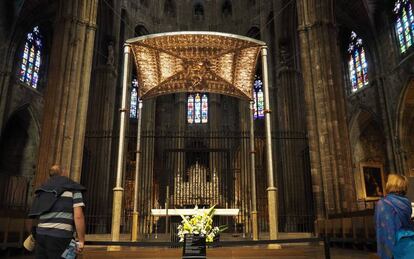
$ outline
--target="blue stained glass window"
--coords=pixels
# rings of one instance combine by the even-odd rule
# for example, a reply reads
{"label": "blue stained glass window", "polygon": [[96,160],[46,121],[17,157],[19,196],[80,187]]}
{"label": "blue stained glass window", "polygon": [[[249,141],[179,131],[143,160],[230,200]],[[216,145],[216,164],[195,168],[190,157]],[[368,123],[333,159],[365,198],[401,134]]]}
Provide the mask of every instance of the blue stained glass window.
{"label": "blue stained glass window", "polygon": [[131,83],[131,89],[130,108],[130,118],[135,119],[139,118],[138,117],[138,82],[136,78],[134,78]]}
{"label": "blue stained glass window", "polygon": [[187,122],[190,124],[203,124],[208,122],[208,98],[207,94],[204,94],[197,93],[193,94],[189,94],[187,98]]}
{"label": "blue stained glass window", "polygon": [[396,21],[395,28],[400,47],[400,52],[403,53],[414,44],[414,18],[413,14],[412,7],[410,0],[396,0],[394,7],[394,13],[396,16]]}
{"label": "blue stained glass window", "polygon": [[202,104],[201,111],[201,119],[202,123],[207,123],[208,121],[208,98],[206,94],[203,94],[202,97],[202,102],[201,106]]}
{"label": "blue stained glass window", "polygon": [[259,119],[264,118],[264,101],[263,84],[262,80],[257,76],[255,76],[254,85],[253,84],[254,110],[254,117],[255,119]]}
{"label": "blue stained glass window", "polygon": [[189,96],[188,94],[187,107],[187,120],[189,124],[195,123],[194,122],[194,95],[190,94]]}
{"label": "blue stained glass window", "polygon": [[362,39],[358,37],[356,33],[352,31],[351,34],[349,46],[348,45],[349,60],[348,64],[349,68],[349,74],[351,85],[351,92],[355,92],[365,86],[369,84],[368,75],[368,66],[366,58],[365,51],[363,47],[363,43]]}
{"label": "blue stained glass window", "polygon": [[42,63],[41,59],[42,43],[43,38],[39,30],[38,26],[33,28],[33,31],[27,34],[26,42],[23,51],[21,62],[19,75],[20,81],[36,89],[38,85],[40,67]]}
{"label": "blue stained glass window", "polygon": [[194,123],[201,123],[201,99],[200,94],[196,94],[195,96],[194,109]]}

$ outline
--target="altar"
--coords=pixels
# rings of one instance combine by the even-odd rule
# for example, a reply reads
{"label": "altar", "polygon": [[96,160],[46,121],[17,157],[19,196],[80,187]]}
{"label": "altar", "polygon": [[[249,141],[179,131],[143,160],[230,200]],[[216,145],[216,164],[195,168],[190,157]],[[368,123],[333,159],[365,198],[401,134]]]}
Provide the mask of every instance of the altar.
{"label": "altar", "polygon": [[[197,211],[200,212],[208,211],[208,209],[167,209],[151,209],[151,214],[154,216],[176,216],[185,215],[185,216],[189,215],[193,215],[197,213]],[[239,209],[224,209],[216,208],[215,211],[214,215],[221,216],[237,216],[239,213]]]}

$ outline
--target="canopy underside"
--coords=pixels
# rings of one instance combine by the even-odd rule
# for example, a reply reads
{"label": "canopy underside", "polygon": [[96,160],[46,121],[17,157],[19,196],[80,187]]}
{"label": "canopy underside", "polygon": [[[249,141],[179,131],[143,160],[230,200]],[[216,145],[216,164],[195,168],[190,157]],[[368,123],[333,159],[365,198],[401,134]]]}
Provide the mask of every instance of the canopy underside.
{"label": "canopy underside", "polygon": [[257,58],[260,50],[266,43],[245,37],[230,34],[206,32],[177,32],[149,35],[128,40],[127,44],[131,46],[137,70],[137,78],[139,85],[139,96],[143,99],[176,92],[209,92],[233,96],[243,99],[252,100],[252,87],[256,68]]}

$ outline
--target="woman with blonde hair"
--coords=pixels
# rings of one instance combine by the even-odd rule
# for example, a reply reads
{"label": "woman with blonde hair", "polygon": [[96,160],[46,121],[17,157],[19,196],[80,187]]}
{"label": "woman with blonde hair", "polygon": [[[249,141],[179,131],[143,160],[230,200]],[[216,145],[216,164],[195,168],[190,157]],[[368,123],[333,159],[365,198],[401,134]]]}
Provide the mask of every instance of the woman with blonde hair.
{"label": "woman with blonde hair", "polygon": [[389,174],[385,189],[386,196],[378,201],[375,210],[377,248],[377,252],[381,259],[414,258],[414,228],[410,219],[412,211],[411,203],[407,197],[405,196],[408,188],[408,179],[404,176],[393,174]]}

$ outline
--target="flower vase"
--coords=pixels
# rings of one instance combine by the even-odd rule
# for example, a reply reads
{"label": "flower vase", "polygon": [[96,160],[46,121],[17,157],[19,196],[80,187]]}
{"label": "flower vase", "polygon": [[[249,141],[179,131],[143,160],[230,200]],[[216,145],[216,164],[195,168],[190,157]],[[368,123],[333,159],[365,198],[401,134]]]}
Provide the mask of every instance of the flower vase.
{"label": "flower vase", "polygon": [[194,258],[201,259],[205,259],[206,257],[206,240],[205,236],[196,235],[192,234],[187,234],[184,236],[183,255],[182,259],[196,259]]}

